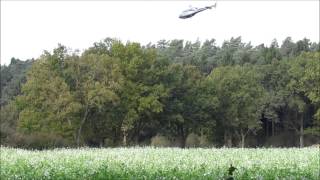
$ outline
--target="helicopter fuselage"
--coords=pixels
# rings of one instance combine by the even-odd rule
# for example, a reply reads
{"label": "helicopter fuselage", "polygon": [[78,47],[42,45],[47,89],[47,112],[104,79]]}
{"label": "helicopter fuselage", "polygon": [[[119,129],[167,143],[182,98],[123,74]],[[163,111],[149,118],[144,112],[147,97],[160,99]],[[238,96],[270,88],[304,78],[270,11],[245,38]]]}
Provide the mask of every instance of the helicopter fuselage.
{"label": "helicopter fuselage", "polygon": [[189,18],[200,12],[204,11],[205,10],[210,8],[198,8],[200,9],[196,8],[198,9],[191,9],[184,11],[180,14],[179,18],[184,19]]}
{"label": "helicopter fuselage", "polygon": [[215,5],[203,7],[204,8],[191,8],[182,12],[179,17],[179,18],[184,19],[192,17],[198,13],[208,9],[212,9],[212,7],[216,7],[216,3]]}

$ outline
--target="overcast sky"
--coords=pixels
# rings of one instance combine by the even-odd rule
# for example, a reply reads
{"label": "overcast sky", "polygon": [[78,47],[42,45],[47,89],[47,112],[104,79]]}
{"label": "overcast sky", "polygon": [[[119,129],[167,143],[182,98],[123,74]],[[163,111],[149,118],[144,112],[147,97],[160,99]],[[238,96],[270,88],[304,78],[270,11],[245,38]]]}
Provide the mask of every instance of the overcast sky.
{"label": "overcast sky", "polygon": [[12,56],[23,60],[39,57],[45,49],[50,51],[60,43],[70,48],[82,50],[107,37],[113,37],[118,38],[125,42],[127,40],[139,42],[143,44],[150,42],[156,43],[159,39],[182,39],[194,41],[198,38],[202,41],[213,38],[217,40],[218,45],[232,37],[242,36],[243,41],[257,45],[263,43],[269,45],[275,37],[281,45],[285,37],[291,36],[295,42],[305,37],[319,43],[319,1],[225,1],[219,0],[216,9],[204,11],[189,19],[178,19],[179,14],[191,5],[197,7],[212,5],[216,1],[98,1],[27,1],[1,1],[1,64],[9,64]]}

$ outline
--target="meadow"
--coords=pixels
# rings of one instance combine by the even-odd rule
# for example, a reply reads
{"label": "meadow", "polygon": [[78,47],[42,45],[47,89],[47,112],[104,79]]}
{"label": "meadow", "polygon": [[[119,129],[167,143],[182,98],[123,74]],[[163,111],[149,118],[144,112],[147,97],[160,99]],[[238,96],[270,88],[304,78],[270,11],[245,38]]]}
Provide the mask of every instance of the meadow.
{"label": "meadow", "polygon": [[[1,147],[0,152],[1,171],[0,171],[1,179],[211,179],[268,179],[318,179],[320,174],[320,153],[319,148],[262,148],[256,149],[252,148],[248,149],[234,148],[210,148],[206,149],[200,148],[191,148],[187,149],[173,148],[136,147],[128,148],[91,148],[69,149],[58,149],[38,151]],[[228,175],[228,170],[231,164],[236,168],[232,176]]]}

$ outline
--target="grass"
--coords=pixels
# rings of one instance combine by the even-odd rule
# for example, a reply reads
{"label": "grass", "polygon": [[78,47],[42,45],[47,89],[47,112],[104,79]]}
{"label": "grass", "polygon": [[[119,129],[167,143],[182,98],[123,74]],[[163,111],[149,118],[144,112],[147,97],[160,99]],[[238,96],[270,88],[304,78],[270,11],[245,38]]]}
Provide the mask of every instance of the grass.
{"label": "grass", "polygon": [[0,157],[1,167],[0,171],[1,179],[184,179],[224,179],[228,178],[228,171],[230,164],[237,168],[234,172],[232,178],[238,179],[318,179],[320,174],[320,153],[319,148],[298,148],[246,149],[203,149],[199,148],[191,149],[167,148],[153,148],[149,147],[141,148],[103,148],[59,149],[40,151],[35,151],[1,147],[0,150]]}

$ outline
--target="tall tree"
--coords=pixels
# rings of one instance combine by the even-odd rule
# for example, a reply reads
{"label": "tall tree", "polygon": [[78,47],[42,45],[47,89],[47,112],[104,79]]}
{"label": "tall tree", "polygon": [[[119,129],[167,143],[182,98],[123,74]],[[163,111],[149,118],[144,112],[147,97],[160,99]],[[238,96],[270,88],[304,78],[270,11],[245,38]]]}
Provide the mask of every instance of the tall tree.
{"label": "tall tree", "polygon": [[280,51],[283,57],[291,57],[295,55],[296,44],[293,41],[291,37],[287,37],[283,42],[281,46]]}
{"label": "tall tree", "polygon": [[14,99],[14,97],[20,94],[21,92],[21,87],[24,82],[25,84],[26,78],[26,73],[30,68],[35,60],[28,60],[24,61],[14,58],[12,58],[10,63],[8,66],[4,65],[2,66],[1,64],[0,79],[0,89],[1,95],[0,102],[0,106],[4,106],[5,105],[9,102]]}
{"label": "tall tree", "polygon": [[305,59],[306,63],[304,70],[304,74],[301,78],[301,87],[303,91],[315,107],[316,111],[314,115],[314,119],[313,126],[309,128],[308,128],[307,132],[310,132],[315,135],[320,136],[320,87],[320,60],[319,62],[320,57],[320,53],[319,52],[315,52],[313,53],[309,53],[303,54],[300,56],[300,60]]}
{"label": "tall tree", "polygon": [[58,66],[56,66],[59,60],[57,59],[58,55],[45,54],[41,59],[36,62],[28,73],[26,84],[22,87],[22,95],[18,96],[16,101],[19,111],[19,116],[18,125],[19,129],[25,133],[41,132],[46,133],[52,133],[60,135],[67,138],[72,138],[73,136],[75,120],[73,114],[77,112],[80,105],[76,103],[73,95],[72,95],[68,86],[60,75],[60,71]]}
{"label": "tall tree", "polygon": [[188,134],[192,132],[196,132],[197,128],[201,128],[201,124],[206,121],[206,113],[204,113],[205,100],[203,94],[201,94],[199,90],[200,84],[202,77],[199,70],[195,66],[176,64],[172,64],[168,70],[169,74],[168,79],[169,80],[167,86],[169,90],[169,95],[165,102],[165,108],[163,112],[162,117],[167,120],[165,126],[169,130],[165,131],[165,132],[174,136],[178,138],[180,147],[185,147],[185,142]]}
{"label": "tall tree", "polygon": [[[67,63],[68,67],[67,66],[65,75],[69,82],[74,82],[73,86],[74,86],[72,93],[76,98],[78,103],[81,104],[80,110],[79,121],[77,125],[76,141],[79,146],[80,144],[83,129],[89,118],[92,123],[99,123],[99,115],[104,112],[105,113],[110,109],[111,109],[118,105],[120,100],[116,92],[121,88],[122,80],[122,76],[119,67],[114,59],[104,54],[99,55],[95,54],[86,53],[78,59],[80,60],[76,59]],[[106,113],[104,117],[107,117]]]}
{"label": "tall tree", "polygon": [[240,136],[241,147],[244,147],[245,143],[245,138],[249,132],[253,132],[261,127],[260,123],[260,119],[259,106],[263,97],[263,89],[259,81],[261,79],[256,72],[249,67],[241,66],[230,67],[230,66],[216,68],[210,75],[209,79],[215,87],[220,104],[218,108],[218,120],[220,125],[224,128],[224,132],[225,144],[230,147],[232,146],[232,139],[234,134]]}
{"label": "tall tree", "polygon": [[121,91],[121,103],[124,110],[124,115],[121,127],[123,136],[123,145],[127,145],[127,137],[135,138],[136,143],[138,141],[138,137],[142,130],[152,123],[153,117],[163,110],[163,105],[160,100],[167,95],[167,93],[159,78],[161,78],[159,72],[165,67],[156,65],[156,52],[152,49],[144,49],[140,47],[140,44],[136,43],[127,43],[125,46],[121,43],[114,43],[112,47],[111,53],[113,57],[118,58],[120,63],[121,71],[125,79],[123,87]]}

